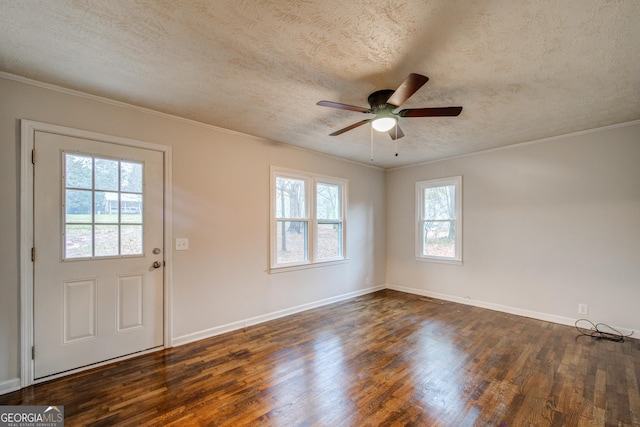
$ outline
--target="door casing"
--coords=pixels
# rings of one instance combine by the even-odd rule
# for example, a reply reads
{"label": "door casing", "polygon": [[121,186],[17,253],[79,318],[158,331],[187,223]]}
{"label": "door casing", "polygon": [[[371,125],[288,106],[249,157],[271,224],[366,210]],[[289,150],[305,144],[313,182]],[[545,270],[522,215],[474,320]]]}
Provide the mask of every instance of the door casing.
{"label": "door casing", "polygon": [[[146,142],[57,125],[22,119],[21,124],[20,229],[20,356],[21,365],[20,380],[21,388],[39,382],[33,379],[35,371],[32,356],[32,349],[34,345],[34,308],[33,304],[34,284],[32,253],[34,238],[34,208],[33,204],[34,190],[32,156],[36,131],[58,134],[162,152],[164,160],[164,255],[166,264],[164,269],[163,334],[164,348],[171,347],[172,338],[171,321],[172,281],[172,187],[171,166],[172,150],[170,146]],[[53,376],[47,377],[48,380],[83,370],[88,368],[81,368]],[[91,366],[92,367],[115,362],[111,360]],[[115,360],[125,359],[133,356],[129,355]]]}

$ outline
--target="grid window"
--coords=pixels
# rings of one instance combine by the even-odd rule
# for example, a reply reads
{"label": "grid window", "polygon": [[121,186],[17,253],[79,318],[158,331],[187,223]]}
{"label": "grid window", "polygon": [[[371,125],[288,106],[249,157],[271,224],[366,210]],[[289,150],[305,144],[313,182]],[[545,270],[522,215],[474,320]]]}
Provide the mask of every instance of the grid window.
{"label": "grid window", "polygon": [[462,176],[448,178],[416,182],[416,255],[417,259],[461,263],[462,259]]}
{"label": "grid window", "polygon": [[64,153],[64,198],[63,202],[64,224],[64,259],[80,259],[129,255],[141,255],[143,251],[143,187],[142,183],[143,171],[143,163],[98,157],[76,153]]}
{"label": "grid window", "polygon": [[319,176],[302,172],[272,168],[271,189],[271,269],[291,267],[345,259],[345,218],[346,180]]}

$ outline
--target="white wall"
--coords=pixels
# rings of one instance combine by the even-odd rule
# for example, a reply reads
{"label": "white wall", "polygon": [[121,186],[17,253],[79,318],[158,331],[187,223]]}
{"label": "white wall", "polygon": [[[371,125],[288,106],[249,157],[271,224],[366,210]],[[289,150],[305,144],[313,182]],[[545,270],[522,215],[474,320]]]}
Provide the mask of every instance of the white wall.
{"label": "white wall", "polygon": [[[387,249],[388,283],[390,287],[565,323],[584,317],[577,312],[578,303],[588,303],[590,319],[640,332],[640,122],[603,129],[412,167],[387,171]],[[415,181],[463,174],[463,266],[458,266],[417,261],[414,257]]]}
{"label": "white wall", "polygon": [[[234,327],[248,319],[259,319],[345,295],[366,292],[377,285],[384,286],[386,281],[385,250],[385,171],[280,144],[262,141],[191,122],[78,95],[61,92],[0,77],[0,143],[2,150],[0,161],[1,238],[0,263],[0,390],[11,388],[19,374],[19,208],[20,119],[27,119],[172,146],[173,150],[173,238],[190,238],[190,250],[173,253],[173,342],[184,342]],[[349,179],[348,241],[349,261],[338,265],[274,274],[267,273],[268,233],[269,165],[302,170]]]}

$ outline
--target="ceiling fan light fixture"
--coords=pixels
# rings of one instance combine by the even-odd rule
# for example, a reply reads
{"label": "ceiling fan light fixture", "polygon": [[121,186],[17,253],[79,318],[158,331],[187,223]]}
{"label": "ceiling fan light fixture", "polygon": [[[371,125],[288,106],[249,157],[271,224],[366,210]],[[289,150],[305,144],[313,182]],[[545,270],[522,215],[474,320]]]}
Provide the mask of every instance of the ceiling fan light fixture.
{"label": "ceiling fan light fixture", "polygon": [[397,123],[397,119],[393,117],[385,116],[376,118],[372,122],[372,127],[377,131],[382,132],[386,132],[392,129]]}

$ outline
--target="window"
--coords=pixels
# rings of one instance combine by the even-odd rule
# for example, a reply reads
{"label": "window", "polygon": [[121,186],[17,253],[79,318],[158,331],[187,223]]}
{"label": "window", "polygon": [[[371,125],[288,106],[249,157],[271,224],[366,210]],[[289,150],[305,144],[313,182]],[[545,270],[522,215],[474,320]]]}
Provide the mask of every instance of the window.
{"label": "window", "polygon": [[416,182],[416,257],[420,260],[429,260],[445,262],[462,263],[462,176],[448,178]]}
{"label": "window", "polygon": [[143,219],[142,215],[143,189],[142,183],[143,169],[142,163],[98,157],[77,153],[64,153],[64,195],[63,206],[64,228],[64,260],[103,257],[138,255],[143,254]]}
{"label": "window", "polygon": [[301,266],[345,259],[346,200],[347,180],[321,176],[302,172],[272,168],[271,175],[271,251],[270,264],[272,269]]}

